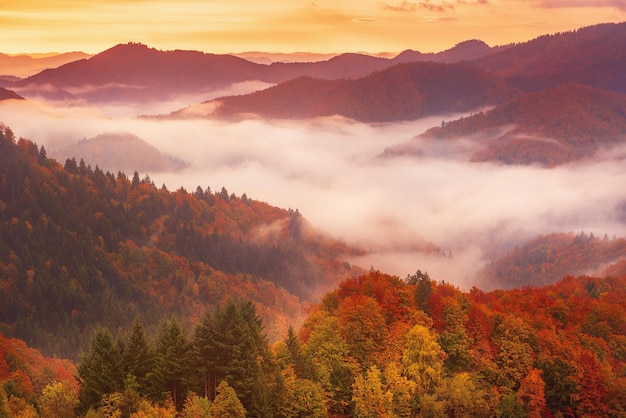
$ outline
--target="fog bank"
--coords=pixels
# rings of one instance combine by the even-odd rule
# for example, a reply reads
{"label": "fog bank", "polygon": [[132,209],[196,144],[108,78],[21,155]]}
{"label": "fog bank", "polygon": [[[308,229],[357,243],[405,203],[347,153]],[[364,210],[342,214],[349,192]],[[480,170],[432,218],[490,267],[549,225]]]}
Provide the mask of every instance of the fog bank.
{"label": "fog bank", "polygon": [[403,277],[420,269],[438,280],[445,280],[466,288],[472,286],[475,273],[486,262],[537,235],[560,231],[591,232],[597,235],[626,235],[622,205],[626,198],[623,187],[626,182],[626,162],[606,152],[604,161],[555,168],[517,167],[467,162],[472,146],[462,141],[458,147],[432,143],[421,144],[424,150],[419,157],[378,158],[385,149],[402,143],[429,128],[459,115],[448,115],[424,119],[410,123],[367,125],[339,118],[329,118],[304,122],[251,120],[234,123],[203,120],[153,121],[104,117],[101,112],[79,108],[40,111],[36,114],[14,105],[0,104],[0,121],[11,127],[16,134],[52,148],[107,132],[131,132],[165,152],[190,163],[190,168],[180,173],[148,173],[157,186],[164,184],[171,190],[183,187],[192,192],[198,186],[219,190],[223,186],[229,191],[281,207],[297,209],[316,227],[336,238],[370,251],[369,255],[351,261],[366,268],[371,267]]}

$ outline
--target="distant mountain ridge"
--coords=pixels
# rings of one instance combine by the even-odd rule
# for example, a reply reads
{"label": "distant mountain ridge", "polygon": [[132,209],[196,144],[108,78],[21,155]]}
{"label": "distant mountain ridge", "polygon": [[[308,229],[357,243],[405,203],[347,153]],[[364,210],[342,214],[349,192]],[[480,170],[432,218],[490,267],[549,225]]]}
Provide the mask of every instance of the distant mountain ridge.
{"label": "distant mountain ridge", "polygon": [[[355,79],[389,67],[401,62],[438,60],[439,54],[406,53],[392,59],[352,53],[341,54],[324,61],[312,62],[273,63],[269,65],[258,64],[232,55],[220,55],[181,50],[161,51],[136,43],[117,45],[90,58],[72,62],[13,83],[5,82],[5,86],[33,94],[38,91],[43,97],[46,93],[42,86],[51,86],[58,90],[51,98],[60,98],[63,94],[93,102],[108,102],[138,100],[162,100],[177,95],[224,89],[236,83],[253,80],[274,83],[278,83],[304,76],[326,79]],[[442,60],[453,62],[458,50],[458,60],[467,59],[473,50],[479,51],[474,58],[484,55],[487,45],[472,42],[462,44],[441,53]]]}
{"label": "distant mountain ridge", "polygon": [[0,76],[14,76],[20,78],[29,77],[45,69],[58,67],[66,63],[82,59],[89,58],[91,55],[81,52],[66,52],[68,53],[51,54],[44,56],[23,54],[17,55],[9,55],[0,53]]}
{"label": "distant mountain ridge", "polygon": [[498,50],[475,61],[475,65],[501,76],[506,82],[527,92],[532,92],[551,88],[564,83],[578,83],[626,94],[626,22],[601,24],[582,28],[575,31],[542,36],[527,42],[510,46],[503,50]]}
{"label": "distant mountain ridge", "polygon": [[[501,80],[481,70],[461,64],[444,64],[432,62],[415,62],[397,65],[356,80],[326,80],[303,77],[260,91],[246,95],[219,98],[206,106],[212,112],[206,116],[222,118],[237,118],[247,114],[253,114],[261,117],[291,119],[302,119],[338,115],[364,122],[387,122],[412,120],[429,115],[471,110],[481,107],[505,102],[522,94],[516,89],[507,87]],[[185,117],[187,113],[183,110],[171,115]]]}
{"label": "distant mountain ridge", "polygon": [[88,59],[77,60],[18,81],[2,80],[2,86],[13,89],[22,96],[37,95],[58,100],[79,99],[94,103],[157,101],[192,93],[205,93],[209,99],[212,92],[223,90],[237,83],[256,80],[266,83],[280,83],[301,77],[310,77],[328,80],[357,79],[400,63],[431,61],[445,63],[471,62],[475,66],[499,76],[506,82],[527,92],[539,91],[566,83],[580,83],[611,91],[626,93],[626,52],[622,46],[626,44],[626,23],[604,24],[582,28],[576,31],[542,36],[524,43],[492,47],[479,40],[464,41],[445,51],[427,54],[411,50],[405,51],[392,58],[352,53],[344,53],[325,60],[313,62],[275,62],[260,64],[232,55],[209,54],[196,51],[160,51],[138,43],[119,44]]}
{"label": "distant mountain ridge", "polygon": [[483,41],[474,39],[461,42],[457,44],[452,48],[436,53],[422,53],[418,51],[410,50],[405,50],[392,59],[394,62],[399,63],[421,61],[430,61],[444,63],[454,63],[477,60],[496,51],[502,50],[508,48],[508,46],[495,47],[491,47]]}
{"label": "distant mountain ridge", "polygon": [[[441,141],[462,138],[472,138],[480,148],[470,157],[474,161],[491,161],[509,164],[538,164],[548,166],[554,166],[570,162],[583,160],[593,157],[596,152],[626,143],[626,95],[601,90],[578,84],[566,84],[542,92],[530,93],[486,112],[482,112],[466,118],[446,123],[444,127],[432,128],[412,141],[429,140]],[[405,146],[388,150],[387,155],[412,153],[409,143]]]}

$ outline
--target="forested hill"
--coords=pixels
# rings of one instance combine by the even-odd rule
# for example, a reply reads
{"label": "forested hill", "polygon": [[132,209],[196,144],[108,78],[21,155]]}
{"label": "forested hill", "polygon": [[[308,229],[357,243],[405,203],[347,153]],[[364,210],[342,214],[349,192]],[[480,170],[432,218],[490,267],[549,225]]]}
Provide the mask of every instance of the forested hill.
{"label": "forested hill", "polygon": [[488,264],[479,275],[479,286],[483,289],[507,289],[528,286],[541,286],[553,283],[566,275],[591,274],[622,276],[626,274],[626,239],[622,238],[597,237],[592,234],[557,233],[540,236],[521,246],[514,249],[503,257]]}
{"label": "forested hill", "polygon": [[[415,62],[397,65],[355,80],[327,80],[303,77],[279,84],[270,88],[245,95],[223,97],[213,100],[214,106],[206,106],[214,112],[209,116],[223,118],[239,118],[254,114],[265,118],[300,119],[339,115],[363,122],[391,122],[417,119],[421,117],[445,113],[468,111],[478,108],[506,102],[519,96],[521,92],[504,84],[498,77],[473,67],[460,64],[446,64],[431,62]],[[184,110],[172,113],[172,117],[187,117]]]}
{"label": "forested hill", "polygon": [[74,357],[85,344],[92,329],[99,324],[114,328],[130,324],[139,313],[149,329],[172,313],[191,323],[210,305],[232,298],[252,300],[265,320],[270,338],[284,334],[288,324],[296,324],[303,314],[301,299],[307,299],[332,287],[349,274],[350,265],[341,261],[341,255],[351,250],[344,245],[325,238],[314,231],[297,211],[276,208],[243,195],[238,197],[223,188],[217,193],[199,187],[192,194],[182,189],[174,191],[156,187],[148,177],[117,175],[71,160],[62,165],[47,157],[44,148],[24,139],[16,140],[9,127],[0,128],[0,308],[0,331],[6,335],[22,338],[30,345],[56,355]]}
{"label": "forested hill", "polygon": [[[471,138],[479,147],[471,157],[472,161],[489,161],[507,164],[519,164],[524,165],[537,164],[550,167],[594,158],[597,152],[606,151],[623,144],[626,139],[626,95],[602,90],[579,84],[565,84],[548,90],[527,94],[488,111],[479,113],[447,123],[441,127],[434,127],[417,137],[416,140],[430,139],[435,140],[448,139]],[[387,151],[391,155],[406,152],[401,149]]]}
{"label": "forested hill", "polygon": [[626,22],[619,23],[606,23],[581,28],[575,31],[545,35],[523,43],[509,46],[475,61],[476,65],[501,77],[509,84],[517,87],[526,92],[540,91],[566,83],[579,83],[614,92],[626,93],[626,51],[623,46],[626,42]]}

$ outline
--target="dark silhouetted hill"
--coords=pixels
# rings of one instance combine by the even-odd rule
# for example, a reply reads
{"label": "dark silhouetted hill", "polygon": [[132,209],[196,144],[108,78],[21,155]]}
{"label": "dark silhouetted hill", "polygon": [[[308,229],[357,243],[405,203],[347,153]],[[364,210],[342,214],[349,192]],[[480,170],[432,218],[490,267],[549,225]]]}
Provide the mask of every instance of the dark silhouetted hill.
{"label": "dark silhouetted hill", "polygon": [[[89,102],[133,102],[145,100],[165,100],[176,96],[223,90],[236,83],[255,80],[272,83],[279,83],[303,76],[325,79],[356,79],[403,62],[415,60],[439,60],[439,54],[404,54],[394,59],[390,59],[355,53],[345,53],[320,62],[295,62],[289,63],[275,62],[269,65],[262,65],[231,55],[208,54],[196,51],[161,51],[136,43],[117,45],[88,59],[78,60],[12,83],[4,82],[9,87],[14,87],[25,94],[45,96],[47,91],[62,91]],[[467,45],[462,44],[441,53],[441,60],[466,59],[473,55],[484,53],[486,46],[471,42]],[[61,98],[58,93],[49,97],[56,100]]]}
{"label": "dark silhouetted hill", "polygon": [[470,61],[479,59],[496,51],[506,48],[507,47],[498,47],[492,48],[484,42],[479,40],[468,40],[462,42],[447,50],[436,53],[422,53],[418,51],[410,50],[404,51],[392,59],[396,63],[403,63],[421,61],[429,61],[445,63],[457,63],[465,61]]}
{"label": "dark silhouetted hill", "polygon": [[491,161],[509,164],[537,164],[552,166],[591,158],[599,151],[623,144],[626,139],[626,95],[600,90],[592,87],[575,84],[567,84],[541,92],[531,93],[488,111],[447,123],[444,128],[438,127],[429,130],[416,139],[440,140],[471,137],[480,148],[471,158],[475,161]]}
{"label": "dark silhouetted hill", "polygon": [[519,95],[519,91],[508,87],[499,79],[478,69],[463,65],[431,63],[419,63],[401,64],[356,80],[324,80],[305,77],[296,79],[265,90],[241,96],[233,96],[216,99],[212,116],[226,118],[250,114],[272,118],[299,119],[338,115],[364,122],[383,122],[411,120],[430,115],[466,111],[493,104],[502,103]]}
{"label": "dark silhouetted hill", "polygon": [[507,82],[527,92],[544,90],[565,83],[579,83],[626,94],[626,22],[617,24],[603,24],[582,28],[576,31],[542,36],[527,42],[510,46],[504,50],[495,52],[477,61],[477,65],[500,76]]}
{"label": "dark silhouetted hill", "polygon": [[5,100],[13,99],[18,100],[24,100],[24,97],[23,97],[11,90],[5,89],[1,87],[0,88],[0,101]]}

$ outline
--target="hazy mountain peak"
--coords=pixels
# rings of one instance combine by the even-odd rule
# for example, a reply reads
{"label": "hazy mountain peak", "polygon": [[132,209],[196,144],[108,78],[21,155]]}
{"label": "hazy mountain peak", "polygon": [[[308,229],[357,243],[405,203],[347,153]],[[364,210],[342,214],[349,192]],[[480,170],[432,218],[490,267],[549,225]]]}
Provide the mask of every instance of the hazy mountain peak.
{"label": "hazy mountain peak", "polygon": [[53,154],[62,160],[68,158],[83,159],[87,163],[93,166],[98,165],[101,169],[113,172],[121,171],[131,173],[135,170],[142,173],[152,173],[170,170],[180,170],[188,165],[184,162],[162,153],[156,148],[134,134],[123,132],[111,132],[102,134],[90,139],[84,139],[74,144],[64,147]]}

